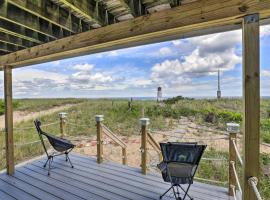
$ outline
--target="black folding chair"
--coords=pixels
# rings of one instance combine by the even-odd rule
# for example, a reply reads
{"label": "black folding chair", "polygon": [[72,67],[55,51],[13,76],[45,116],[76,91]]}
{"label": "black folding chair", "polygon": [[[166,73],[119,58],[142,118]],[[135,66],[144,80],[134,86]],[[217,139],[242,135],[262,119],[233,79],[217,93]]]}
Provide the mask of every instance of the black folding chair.
{"label": "black folding chair", "polygon": [[[70,142],[70,141],[50,134],[43,131],[42,132],[41,126],[41,122],[37,120],[35,120],[34,123],[35,125],[42,144],[42,145],[47,156],[47,160],[45,164],[44,163],[44,168],[46,167],[49,162],[48,175],[50,175],[51,165],[53,161],[53,158],[57,156],[64,155],[66,156],[66,162],[68,161],[73,169],[74,167],[70,159],[68,154],[72,151],[75,146],[75,145]],[[56,152],[54,152],[51,154],[49,154],[45,145],[44,141],[43,136],[46,136],[49,142]]]}
{"label": "black folding chair", "polygon": [[[167,142],[169,143],[160,143],[160,145],[163,157],[163,160],[158,166],[162,173],[162,176],[165,182],[170,182],[171,186],[168,190],[161,195],[160,198],[161,200],[172,188],[173,194],[176,200],[184,200],[188,196],[192,200],[193,198],[188,194],[191,184],[193,184],[193,179],[199,164],[201,158],[203,153],[207,146],[205,145],[199,145],[196,143],[179,143],[175,142],[173,143]],[[189,184],[185,190],[181,185],[184,184]],[[184,193],[183,197],[181,197],[180,191],[181,189]]]}

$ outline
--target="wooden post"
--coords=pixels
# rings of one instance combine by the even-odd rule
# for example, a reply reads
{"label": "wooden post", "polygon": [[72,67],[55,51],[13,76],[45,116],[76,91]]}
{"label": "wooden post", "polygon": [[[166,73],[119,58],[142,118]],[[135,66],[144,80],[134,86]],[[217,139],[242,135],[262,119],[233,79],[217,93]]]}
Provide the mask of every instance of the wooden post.
{"label": "wooden post", "polygon": [[149,124],[149,118],[142,118],[140,119],[141,127],[141,164],[142,174],[145,174],[146,176],[147,170],[147,156],[148,158],[147,149],[147,142],[148,140],[147,127]]}
{"label": "wooden post", "polygon": [[259,170],[260,172],[259,164],[260,142],[260,131],[259,127],[260,121],[260,65],[259,58],[260,60],[259,29],[259,14],[252,14],[244,17],[242,25],[243,27],[243,86],[244,108],[244,175],[244,180],[243,193],[242,200],[256,200],[256,197],[252,189],[249,185],[248,180],[251,177],[255,177],[259,178]]}
{"label": "wooden post", "polygon": [[127,155],[126,148],[122,148],[122,163],[123,165],[127,165]]}
{"label": "wooden post", "polygon": [[60,114],[59,112],[60,124],[60,131],[61,137],[67,136],[66,135],[66,121],[67,113],[61,112]]}
{"label": "wooden post", "polygon": [[14,163],[14,150],[13,131],[13,114],[12,95],[12,67],[10,66],[4,66],[4,87],[5,107],[5,119],[6,145],[6,156],[7,174],[9,175],[13,175],[15,170]]}
{"label": "wooden post", "polygon": [[99,163],[99,164],[103,162],[103,133],[101,124],[103,120],[104,120],[103,115],[96,115],[95,117],[96,121],[97,133],[97,163]]}
{"label": "wooden post", "polygon": [[231,163],[232,162],[236,163],[237,162],[236,151],[234,147],[233,141],[237,142],[236,141],[236,135],[239,131],[239,124],[231,123],[227,123],[227,130],[229,133],[229,177],[229,186],[228,184],[229,192],[229,196],[233,196],[234,195],[233,190],[233,186],[235,189],[236,185],[236,178],[234,174],[233,167]]}

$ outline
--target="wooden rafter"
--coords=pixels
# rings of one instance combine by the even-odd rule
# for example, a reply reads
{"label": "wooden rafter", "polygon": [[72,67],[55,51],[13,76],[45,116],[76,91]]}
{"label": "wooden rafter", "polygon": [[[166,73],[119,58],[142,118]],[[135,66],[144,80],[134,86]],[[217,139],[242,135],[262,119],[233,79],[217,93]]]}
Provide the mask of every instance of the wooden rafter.
{"label": "wooden rafter", "polygon": [[25,48],[27,48],[33,46],[34,46],[34,44],[29,42],[17,37],[10,35],[9,35],[5,33],[1,33],[0,31],[0,41],[6,43],[18,46]]}
{"label": "wooden rafter", "polygon": [[50,0],[52,1],[56,4],[66,9],[70,10],[71,13],[82,20],[90,24],[93,28],[98,28],[100,27],[105,23],[101,21],[100,17],[95,14],[95,7],[89,2],[91,1],[79,0]]}
{"label": "wooden rafter", "polygon": [[124,0],[104,0],[100,2],[103,3],[105,8],[109,11],[108,12],[112,14],[118,21],[122,21],[126,20],[133,19],[135,15],[135,11],[130,7],[134,6],[132,0],[130,0],[130,3],[128,3]]}
{"label": "wooden rafter", "polygon": [[45,35],[54,39],[60,38],[59,37],[60,33],[59,35],[55,35],[52,29],[53,28],[51,24],[47,23],[48,24],[42,23],[40,22],[39,18],[28,13],[14,6],[10,5],[8,7],[8,5],[7,1],[0,0],[0,18],[15,24],[31,30]]}
{"label": "wooden rafter", "polygon": [[46,0],[39,1],[39,3],[34,3],[33,1],[29,0],[7,0],[8,3],[13,5],[23,10],[48,22],[65,30],[70,32],[75,33],[77,32],[77,28],[73,24],[71,19],[65,18],[61,13],[65,11],[57,5],[53,5],[53,3]]}
{"label": "wooden rafter", "polygon": [[19,38],[23,39],[36,43],[41,44],[47,42],[52,41],[51,38],[46,37],[48,36],[45,36],[26,28],[2,19],[0,19],[0,32],[1,32],[15,36]]}
{"label": "wooden rafter", "polygon": [[20,50],[24,48],[18,46],[3,42],[0,41],[0,50],[8,53],[14,52]]}
{"label": "wooden rafter", "polygon": [[71,57],[79,55],[116,49],[150,43],[157,41],[163,41],[190,36],[189,33],[202,35],[204,30],[211,29],[210,33],[217,31],[224,31],[224,26],[229,25],[241,24],[242,17],[248,14],[255,13],[260,13],[261,19],[270,18],[270,0],[259,1],[257,0],[212,0],[207,2],[202,0],[167,10],[136,18],[133,20],[126,21],[92,30],[48,43],[0,57],[0,66],[8,64],[16,67]]}

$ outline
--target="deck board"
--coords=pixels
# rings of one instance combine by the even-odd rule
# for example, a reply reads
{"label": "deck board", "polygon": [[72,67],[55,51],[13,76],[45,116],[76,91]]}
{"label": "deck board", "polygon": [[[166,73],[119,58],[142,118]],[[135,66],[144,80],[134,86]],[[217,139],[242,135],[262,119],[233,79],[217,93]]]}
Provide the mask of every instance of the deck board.
{"label": "deck board", "polygon": [[[17,167],[16,172],[12,177],[5,174],[0,174],[0,199],[11,200],[17,199],[21,200],[35,200],[39,199],[46,200],[91,200],[152,200],[159,199],[159,195],[163,193],[171,185],[164,182],[159,174],[150,173],[146,176],[141,174],[139,169],[110,162],[105,162],[102,164],[97,164],[95,158],[74,153],[70,156],[75,168],[71,168],[62,156],[55,158],[51,172],[51,176],[47,176],[47,170],[42,167],[45,160],[44,158],[39,159]],[[192,186],[189,193],[194,199],[203,200],[228,200],[227,190],[226,188],[195,182]],[[163,200],[168,200],[173,199],[171,195],[167,195]]]}

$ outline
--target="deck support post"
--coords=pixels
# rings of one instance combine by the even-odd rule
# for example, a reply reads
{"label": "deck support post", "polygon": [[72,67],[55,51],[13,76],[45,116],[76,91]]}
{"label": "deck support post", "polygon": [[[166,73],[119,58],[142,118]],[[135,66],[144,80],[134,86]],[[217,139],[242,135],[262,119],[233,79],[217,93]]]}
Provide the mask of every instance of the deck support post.
{"label": "deck support post", "polygon": [[229,133],[229,177],[228,183],[229,182],[228,188],[229,186],[229,196],[233,196],[234,194],[233,188],[237,187],[236,186],[236,178],[234,174],[233,167],[231,163],[233,162],[236,163],[237,161],[236,153],[236,149],[234,147],[234,142],[236,143],[237,134],[239,131],[239,124],[233,123],[227,123],[227,130]]}
{"label": "deck support post", "polygon": [[66,137],[66,123],[67,113],[63,112],[61,112],[60,114],[59,112],[60,126],[60,132],[62,139],[65,135]]}
{"label": "deck support post", "polygon": [[255,177],[259,178],[259,169],[260,137],[260,127],[259,129],[260,121],[260,62],[259,25],[259,14],[254,14],[245,16],[242,23],[243,31],[243,87],[244,109],[244,172],[243,191],[242,200],[256,200],[255,194],[248,182],[249,177]]}
{"label": "deck support post", "polygon": [[147,144],[148,138],[147,127],[149,124],[150,123],[149,118],[142,118],[140,119],[141,127],[141,164],[142,174],[146,175],[147,171],[147,159],[148,155],[147,151],[148,149]]}
{"label": "deck support post", "polygon": [[96,115],[95,117],[96,121],[97,133],[97,163],[99,163],[99,164],[103,162],[103,133],[101,124],[104,119],[104,116],[102,115]]}
{"label": "deck support post", "polygon": [[4,66],[4,88],[5,108],[5,131],[6,135],[5,139],[6,143],[6,156],[7,174],[9,175],[13,175],[15,171],[14,160],[14,150],[13,131],[13,114],[12,95],[12,67],[10,66]]}

